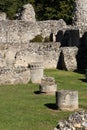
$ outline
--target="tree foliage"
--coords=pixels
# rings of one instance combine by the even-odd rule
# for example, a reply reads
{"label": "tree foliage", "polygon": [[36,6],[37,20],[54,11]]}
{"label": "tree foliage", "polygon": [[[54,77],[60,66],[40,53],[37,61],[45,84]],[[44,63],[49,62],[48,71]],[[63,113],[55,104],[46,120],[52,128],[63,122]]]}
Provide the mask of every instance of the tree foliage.
{"label": "tree foliage", "polygon": [[72,14],[73,10],[74,0],[43,0],[45,1],[41,0],[36,0],[36,4],[35,8],[37,16],[37,19],[41,20],[48,19],[54,19],[52,20],[56,19],[56,20],[60,19],[64,19],[68,24],[72,22],[72,18],[73,12]]}
{"label": "tree foliage", "polygon": [[73,9],[74,0],[0,0],[0,11],[3,11],[7,13],[7,15],[10,19],[14,19],[14,17],[18,10],[20,8],[25,4],[30,3],[32,4],[35,10],[36,14],[37,21],[38,20],[43,20],[54,19],[52,20],[64,19],[68,24],[71,23],[72,19],[72,15]]}

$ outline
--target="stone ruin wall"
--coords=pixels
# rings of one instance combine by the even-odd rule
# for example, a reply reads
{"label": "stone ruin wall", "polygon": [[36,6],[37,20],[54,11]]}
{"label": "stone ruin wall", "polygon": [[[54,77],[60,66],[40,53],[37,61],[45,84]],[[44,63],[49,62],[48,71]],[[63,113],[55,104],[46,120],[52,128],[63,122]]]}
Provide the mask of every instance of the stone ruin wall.
{"label": "stone ruin wall", "polygon": [[34,24],[30,22],[15,20],[7,20],[3,21],[0,21],[0,43],[25,43],[30,41],[30,39],[33,39],[36,35],[40,34],[40,30],[37,24]]}
{"label": "stone ruin wall", "polygon": [[87,26],[87,0],[75,0],[75,4],[74,13],[74,24],[76,24],[76,26],[80,26],[78,27],[83,26]]}
{"label": "stone ruin wall", "polygon": [[86,30],[87,32],[87,0],[75,0],[74,8],[73,15],[73,25],[78,27],[80,31],[80,36],[82,36],[83,35]]}
{"label": "stone ruin wall", "polygon": [[22,66],[26,67],[32,62],[44,62],[44,67],[47,68],[56,68],[57,66],[58,61],[60,54],[60,43],[43,43],[45,44],[39,43],[29,43],[25,44],[21,43],[23,44],[0,44],[0,65],[1,67],[8,66],[15,66],[13,67]]}
{"label": "stone ruin wall", "polygon": [[[11,43],[7,44],[4,43],[0,44],[0,84],[16,84],[23,83],[25,84],[29,82],[30,80],[30,72],[29,65],[33,62],[42,62],[45,69],[46,68],[60,68],[60,64],[61,64],[61,68],[65,70],[73,71],[77,69],[77,67],[76,56],[78,52],[78,48],[76,47],[66,47],[62,48],[60,47],[60,43],[29,43],[13,44]],[[60,59],[63,59],[63,62],[59,63]],[[61,51],[62,53],[62,58],[61,55]]]}
{"label": "stone ruin wall", "polygon": [[[60,63],[62,64],[61,65],[62,69],[68,70],[72,70],[71,71],[78,69],[77,68],[76,56],[78,52],[78,48],[76,47],[65,47],[61,48],[60,45],[60,43],[43,43],[45,44],[39,43],[29,43],[27,44],[19,44],[21,45],[17,44],[0,44],[0,66],[3,67],[9,66],[13,67],[12,66],[16,67],[21,66],[27,67],[31,62],[43,62],[44,68],[59,68],[60,65],[59,60],[61,59],[64,61]],[[61,56],[61,52],[62,54],[62,59]]]}
{"label": "stone ruin wall", "polygon": [[30,41],[32,39],[37,35],[39,35],[39,34],[43,36],[43,37],[50,36],[51,32],[52,34],[54,30],[55,32],[56,33],[60,28],[62,29],[66,27],[66,25],[64,21],[63,20],[55,21],[57,20],[53,21],[50,20],[41,22],[39,21],[34,23],[29,21],[15,20],[6,20],[4,21],[0,21],[0,43],[26,43]]}
{"label": "stone ruin wall", "polygon": [[[84,37],[80,37],[81,30],[82,29],[75,25],[73,26],[67,26],[65,22],[62,19],[58,20],[37,21],[35,19],[35,14],[33,8],[31,12],[33,12],[33,17],[30,16],[30,13],[29,12],[27,16],[27,11],[29,10],[25,9],[27,10],[23,10],[22,15],[18,14],[19,20],[7,20],[5,14],[0,15],[0,64],[1,70],[6,70],[6,69],[3,68],[9,68],[10,66],[11,70],[8,72],[7,70],[7,75],[10,72],[14,75],[13,73],[16,68],[21,66],[27,68],[28,66],[31,62],[43,62],[44,68],[60,68],[66,70],[73,71],[79,68],[78,67],[78,66],[83,69],[85,69],[87,65],[87,58],[86,47],[87,49],[86,31],[83,36]],[[47,43],[31,43],[30,40],[32,40],[35,36],[40,35],[44,36],[43,37],[43,38],[48,37],[51,35],[52,33],[53,38],[53,42]],[[82,43],[80,42],[83,40],[85,45],[84,46],[81,51],[80,47]],[[85,49],[85,53],[83,56],[83,52]],[[82,64],[81,66],[81,62],[85,64],[84,65]],[[29,4],[28,7],[32,8],[31,7]],[[27,6],[23,6],[25,7],[23,8],[27,8]],[[30,21],[28,21],[29,17],[30,17]],[[16,76],[17,77],[18,73]],[[84,58],[84,62],[83,60]]]}

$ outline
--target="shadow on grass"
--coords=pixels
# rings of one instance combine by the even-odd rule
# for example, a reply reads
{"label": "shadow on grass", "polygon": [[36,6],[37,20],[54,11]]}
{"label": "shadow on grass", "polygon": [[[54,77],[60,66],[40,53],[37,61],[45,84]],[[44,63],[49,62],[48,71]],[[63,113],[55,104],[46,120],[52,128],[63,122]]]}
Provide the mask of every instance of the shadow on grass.
{"label": "shadow on grass", "polygon": [[34,94],[41,94],[41,92],[39,91],[34,91]]}
{"label": "shadow on grass", "polygon": [[43,104],[50,109],[55,110],[57,110],[57,107],[55,103],[46,103],[48,104]]}
{"label": "shadow on grass", "polygon": [[83,109],[84,111],[84,109],[87,110],[87,106],[85,105],[79,105],[79,108]]}
{"label": "shadow on grass", "polygon": [[86,82],[87,84],[87,80],[85,79],[78,79],[82,81],[82,82]]}
{"label": "shadow on grass", "polygon": [[78,70],[73,71],[80,74],[85,74],[85,69],[81,70],[82,69]]}

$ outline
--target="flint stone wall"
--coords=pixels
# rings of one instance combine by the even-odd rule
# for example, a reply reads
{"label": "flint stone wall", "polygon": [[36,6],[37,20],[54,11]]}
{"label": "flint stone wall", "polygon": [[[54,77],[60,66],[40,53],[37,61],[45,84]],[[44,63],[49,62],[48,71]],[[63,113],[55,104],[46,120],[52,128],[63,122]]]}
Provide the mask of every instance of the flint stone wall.
{"label": "flint stone wall", "polygon": [[79,26],[83,27],[81,26],[87,26],[87,0],[75,0],[75,4],[74,15],[74,22],[77,26],[81,27]]}
{"label": "flint stone wall", "polygon": [[87,32],[87,0],[75,0],[74,6],[73,17],[73,26],[78,27],[80,32],[80,36],[82,37],[82,35],[83,35],[86,30]]}
{"label": "flint stone wall", "polygon": [[0,44],[0,66],[15,66],[15,67],[19,66],[23,66],[27,67],[31,62],[44,62],[43,65],[46,68],[56,68],[57,66],[58,61],[61,49],[60,51],[60,43],[42,43],[44,44],[40,43],[28,43],[26,44]]}
{"label": "flint stone wall", "polygon": [[23,10],[22,10],[20,19],[24,21],[36,22],[35,16],[35,12],[33,6],[31,4],[27,4],[23,6]]}
{"label": "flint stone wall", "polygon": [[6,13],[2,12],[0,12],[0,21],[5,20],[6,20]]}
{"label": "flint stone wall", "polygon": [[77,66],[76,58],[75,57],[77,53],[77,47],[65,47],[61,48],[60,45],[60,43],[30,43],[22,44],[24,43],[20,44],[12,44],[8,43],[10,44],[0,44],[0,65],[1,67],[6,66],[13,66],[17,67],[18,66],[22,66],[26,67],[32,62],[43,62],[44,69],[45,68],[56,68],[58,67],[59,68],[58,64],[59,64],[61,50],[63,54],[63,57],[60,58],[63,59],[63,63],[61,63],[63,68],[64,69],[71,70],[75,70]]}
{"label": "flint stone wall", "polygon": [[3,21],[0,21],[0,43],[24,43],[28,42],[33,39],[36,35],[42,35],[44,37],[50,36],[54,29],[55,33],[57,32],[55,31],[57,31],[61,28],[65,28],[66,26],[65,22],[63,20],[53,21],[50,20],[41,22],[35,22],[34,24],[34,22],[19,20],[7,20]]}
{"label": "flint stone wall", "polygon": [[40,29],[37,24],[32,24],[34,23],[24,21],[12,20],[7,20],[5,21],[0,21],[0,43],[25,43],[30,41],[30,39],[33,39],[36,35],[40,34]]}
{"label": "flint stone wall", "polygon": [[53,34],[56,36],[56,35],[59,29],[60,30],[65,30],[63,29],[67,28],[67,26],[65,22],[61,19],[59,20],[51,20],[41,21],[37,21],[38,26],[40,27],[42,36],[45,37],[49,36]]}
{"label": "flint stone wall", "polygon": [[28,68],[22,67],[15,67],[17,68],[13,67],[0,67],[0,84],[27,84],[30,80],[30,70]]}

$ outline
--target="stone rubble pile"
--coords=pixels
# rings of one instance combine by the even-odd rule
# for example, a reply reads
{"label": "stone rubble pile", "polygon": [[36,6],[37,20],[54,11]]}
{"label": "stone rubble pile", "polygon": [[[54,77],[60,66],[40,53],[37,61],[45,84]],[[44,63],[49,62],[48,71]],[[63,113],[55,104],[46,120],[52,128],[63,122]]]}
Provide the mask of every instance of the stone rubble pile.
{"label": "stone rubble pile", "polygon": [[57,126],[57,127],[53,129],[55,130],[86,130],[87,128],[87,111],[83,110],[82,111],[78,111],[73,114],[70,115],[67,119],[67,120],[60,121]]}

